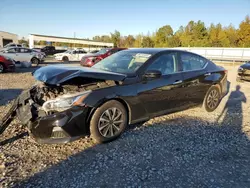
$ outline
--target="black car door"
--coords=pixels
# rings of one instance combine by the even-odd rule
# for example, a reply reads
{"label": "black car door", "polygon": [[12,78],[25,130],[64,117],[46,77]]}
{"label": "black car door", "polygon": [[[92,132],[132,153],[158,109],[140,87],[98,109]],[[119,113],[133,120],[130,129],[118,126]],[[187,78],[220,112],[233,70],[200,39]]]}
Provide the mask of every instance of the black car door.
{"label": "black car door", "polygon": [[177,58],[177,52],[167,52],[161,55],[154,61],[149,66],[145,72],[152,70],[157,70],[161,72],[162,76],[158,78],[150,79],[144,79],[138,86],[138,96],[145,108],[148,113],[148,116],[152,117],[172,112],[177,111],[181,108],[183,100],[182,99],[183,81],[182,74],[179,69]]}
{"label": "black car door", "polygon": [[180,52],[180,60],[182,68],[183,78],[183,85],[185,89],[184,91],[185,95],[184,96],[184,100],[186,100],[188,106],[194,106],[202,104],[207,91],[209,89],[210,85],[209,83],[205,81],[206,77],[210,76],[212,74],[208,72],[207,73],[206,67],[208,63],[208,60],[198,55],[192,53],[186,52]]}

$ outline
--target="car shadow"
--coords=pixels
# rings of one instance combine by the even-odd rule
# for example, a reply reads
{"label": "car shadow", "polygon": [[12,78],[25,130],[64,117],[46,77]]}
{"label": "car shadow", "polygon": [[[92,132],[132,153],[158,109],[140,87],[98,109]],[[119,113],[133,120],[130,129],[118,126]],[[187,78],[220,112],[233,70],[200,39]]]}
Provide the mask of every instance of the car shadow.
{"label": "car shadow", "polygon": [[218,119],[214,121],[194,116],[181,115],[177,118],[159,118],[153,124],[151,119],[142,126],[135,126],[124,133],[121,138],[109,143],[97,145],[71,156],[68,159],[46,169],[23,181],[16,184],[17,187],[126,187],[136,187],[140,186],[145,187],[249,187],[250,181],[249,177],[250,173],[250,141],[245,129],[245,125],[243,122],[243,115],[242,104],[248,101],[238,85],[235,90],[230,93],[228,100]]}
{"label": "car shadow", "polygon": [[23,90],[24,89],[0,89],[0,106],[6,105],[7,104],[14,99],[19,95],[20,95]]}

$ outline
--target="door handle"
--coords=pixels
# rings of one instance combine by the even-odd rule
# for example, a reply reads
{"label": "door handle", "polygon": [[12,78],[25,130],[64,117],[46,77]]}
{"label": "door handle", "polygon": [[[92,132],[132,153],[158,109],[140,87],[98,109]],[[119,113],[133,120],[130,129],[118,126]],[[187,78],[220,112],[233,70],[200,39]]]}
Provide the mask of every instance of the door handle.
{"label": "door handle", "polygon": [[182,83],[182,80],[178,80],[173,83],[174,84],[178,84]]}
{"label": "door handle", "polygon": [[204,74],[204,76],[210,76],[211,74],[212,73],[208,73]]}

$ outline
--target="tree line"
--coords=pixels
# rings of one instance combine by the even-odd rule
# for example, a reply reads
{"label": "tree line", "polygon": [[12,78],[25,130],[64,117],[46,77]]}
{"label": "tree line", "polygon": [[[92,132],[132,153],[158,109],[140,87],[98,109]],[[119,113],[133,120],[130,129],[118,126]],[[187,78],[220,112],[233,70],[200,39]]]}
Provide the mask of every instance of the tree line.
{"label": "tree line", "polygon": [[204,22],[200,21],[189,21],[186,26],[181,26],[175,33],[170,25],[166,25],[161,27],[151,34],[149,33],[146,35],[142,34],[122,36],[120,32],[116,30],[109,35],[95,36],[93,38],[94,41],[105,42],[112,42],[115,46],[120,47],[250,47],[250,17],[246,16],[244,20],[239,24],[238,30],[232,24],[223,27],[220,23],[216,24],[212,24],[208,27],[206,27]]}

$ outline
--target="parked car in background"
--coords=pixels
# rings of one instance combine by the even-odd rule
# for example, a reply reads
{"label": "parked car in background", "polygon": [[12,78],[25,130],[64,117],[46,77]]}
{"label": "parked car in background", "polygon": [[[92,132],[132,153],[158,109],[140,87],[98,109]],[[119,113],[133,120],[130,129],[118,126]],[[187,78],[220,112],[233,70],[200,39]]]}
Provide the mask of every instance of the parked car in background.
{"label": "parked car in background", "polygon": [[10,43],[6,45],[2,48],[6,48],[19,47],[24,47],[20,44]]}
{"label": "parked car in background", "polygon": [[44,46],[46,47],[41,48],[41,52],[43,52],[47,55],[45,56],[52,55],[53,55],[57,53],[61,53],[67,51],[62,49],[60,50],[57,49],[53,46]]}
{"label": "parked car in background", "polygon": [[47,55],[53,55],[57,52],[56,51],[54,46],[46,46],[42,48],[41,47],[41,51],[45,53]]}
{"label": "parked car in background", "polygon": [[80,62],[81,65],[86,67],[90,67],[92,66],[101,60],[119,51],[127,49],[128,48],[105,48],[101,49],[101,50],[94,54],[87,55],[82,58]]}
{"label": "parked car in background", "polygon": [[227,92],[227,71],[222,67],[216,65],[209,60],[199,55],[193,53],[171,49],[133,49],[121,51],[110,56],[102,60],[91,68],[81,67],[59,66],[45,66],[35,71],[33,75],[40,83],[29,90],[25,90],[14,103],[0,125],[0,133],[1,127],[6,128],[16,113],[23,124],[27,124],[35,138],[38,142],[45,143],[63,143],[78,139],[89,134],[98,142],[107,142],[115,139],[123,133],[128,125],[148,120],[154,117],[179,111],[198,106],[202,106],[206,112],[211,112],[215,110]]}
{"label": "parked car in background", "polygon": [[249,81],[250,81],[250,61],[247,62],[239,67],[238,70],[238,74],[236,80],[239,82],[243,82],[244,80]]}
{"label": "parked car in background", "polygon": [[100,51],[101,50],[93,50],[88,53],[93,54],[94,54]]}
{"label": "parked car in background", "polygon": [[44,58],[40,53],[28,48],[17,47],[13,47],[13,48],[4,49],[0,51],[0,55],[3,55],[8,57],[12,59],[17,62],[30,62],[37,65],[44,60]]}
{"label": "parked car in background", "polygon": [[0,55],[0,73],[2,73],[6,71],[14,71],[15,69],[15,64],[14,60],[6,56]]}
{"label": "parked car in background", "polygon": [[68,61],[80,61],[82,58],[83,57],[87,55],[87,52],[85,50],[79,49],[75,49],[77,50],[68,50],[62,53],[60,53],[54,54],[55,59],[61,61],[67,62]]}

